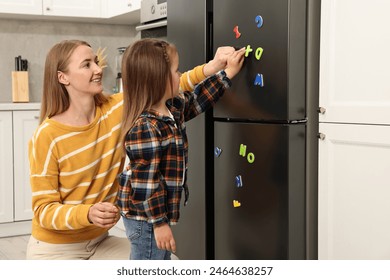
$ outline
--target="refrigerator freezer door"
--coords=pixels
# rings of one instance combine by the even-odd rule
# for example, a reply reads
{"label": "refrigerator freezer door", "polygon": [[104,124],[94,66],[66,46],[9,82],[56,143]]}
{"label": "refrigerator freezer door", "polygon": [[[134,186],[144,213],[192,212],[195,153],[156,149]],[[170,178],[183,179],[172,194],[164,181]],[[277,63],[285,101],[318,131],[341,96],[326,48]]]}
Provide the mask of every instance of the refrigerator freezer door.
{"label": "refrigerator freezer door", "polygon": [[277,125],[216,122],[215,127],[215,208],[215,259],[305,259],[305,128],[305,124],[293,125]]}
{"label": "refrigerator freezer door", "polygon": [[[215,50],[220,46],[250,47],[251,51],[245,59],[243,68],[239,74],[233,78],[233,86],[216,106],[214,112],[214,117],[260,120],[279,120],[304,119],[306,115],[305,110],[305,80],[306,24],[306,0],[275,0],[271,1],[231,0],[214,0],[213,25],[214,29],[213,34],[214,38],[213,45]],[[263,79],[263,86],[261,86],[261,74]],[[240,33],[239,39],[235,36]]]}

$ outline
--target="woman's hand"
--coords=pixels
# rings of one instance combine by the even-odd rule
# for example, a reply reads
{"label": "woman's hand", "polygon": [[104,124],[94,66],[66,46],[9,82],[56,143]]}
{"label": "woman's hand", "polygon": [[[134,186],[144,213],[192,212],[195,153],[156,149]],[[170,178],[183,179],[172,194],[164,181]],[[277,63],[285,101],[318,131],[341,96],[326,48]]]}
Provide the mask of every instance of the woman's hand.
{"label": "woman's hand", "polygon": [[111,203],[105,202],[100,202],[90,207],[88,214],[88,220],[95,225],[104,228],[110,228],[114,226],[120,218],[119,210],[116,206]]}
{"label": "woman's hand", "polygon": [[170,227],[167,223],[163,223],[163,224],[156,226],[154,226],[154,233],[157,246],[159,249],[164,250],[170,251],[174,253],[176,252],[176,246],[172,231]]}
{"label": "woman's hand", "polygon": [[212,75],[216,73],[221,70],[225,69],[227,62],[228,57],[232,55],[234,53],[235,49],[233,47],[227,46],[223,46],[225,47],[219,47],[216,52],[214,58],[207,63],[203,68],[203,74],[207,77]]}
{"label": "woman's hand", "polygon": [[234,53],[228,57],[227,61],[227,65],[225,70],[226,76],[230,79],[232,79],[241,69],[244,61],[245,47],[235,51],[234,52]]}

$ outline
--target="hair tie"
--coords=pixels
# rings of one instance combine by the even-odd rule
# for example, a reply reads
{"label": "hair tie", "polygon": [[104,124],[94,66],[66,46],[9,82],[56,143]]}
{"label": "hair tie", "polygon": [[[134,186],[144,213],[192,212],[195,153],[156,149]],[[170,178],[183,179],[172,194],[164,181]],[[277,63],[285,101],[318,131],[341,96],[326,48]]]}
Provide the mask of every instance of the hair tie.
{"label": "hair tie", "polygon": [[160,45],[162,49],[164,58],[169,65],[170,61],[169,56],[167,52],[167,48],[168,44],[166,42],[162,41],[161,40]]}

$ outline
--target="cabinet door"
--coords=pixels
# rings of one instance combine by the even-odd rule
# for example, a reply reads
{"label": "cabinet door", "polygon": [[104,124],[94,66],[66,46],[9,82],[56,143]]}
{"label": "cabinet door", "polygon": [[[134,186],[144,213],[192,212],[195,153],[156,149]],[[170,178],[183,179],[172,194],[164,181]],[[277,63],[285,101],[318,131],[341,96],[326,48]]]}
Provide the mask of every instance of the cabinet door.
{"label": "cabinet door", "polygon": [[69,0],[65,1],[61,0],[43,0],[43,15],[57,16],[80,17],[92,17],[101,18],[101,1],[91,0],[85,0],[81,1],[77,0]]}
{"label": "cabinet door", "polygon": [[361,0],[322,0],[321,17],[320,94],[320,106],[326,109],[325,113],[320,115],[320,122],[366,123],[379,124],[390,124],[390,90],[389,75],[390,55],[389,51],[390,45],[390,34],[389,30],[390,20],[388,13],[390,9],[390,1],[376,0],[367,1]]}
{"label": "cabinet door", "polygon": [[108,18],[113,17],[140,10],[141,1],[139,0],[102,0],[102,17]]}
{"label": "cabinet door", "polygon": [[17,0],[19,1],[11,0],[0,0],[0,13],[24,14],[42,15],[42,0]]}
{"label": "cabinet door", "polygon": [[0,179],[0,223],[9,222],[13,222],[13,170],[12,139],[12,112],[4,111],[0,113]]}
{"label": "cabinet door", "polygon": [[320,124],[320,130],[325,136],[325,140],[319,140],[319,204],[318,255],[319,259],[390,259],[390,222],[389,218],[390,208],[390,193],[389,182],[390,166],[389,162],[390,156],[390,126],[330,124]]}
{"label": "cabinet door", "polygon": [[32,218],[31,199],[31,192],[29,176],[28,144],[28,143],[38,125],[39,119],[39,111],[13,111],[14,129],[14,133],[13,131],[14,139],[14,189],[15,197],[14,201],[15,217],[15,221],[28,220]]}

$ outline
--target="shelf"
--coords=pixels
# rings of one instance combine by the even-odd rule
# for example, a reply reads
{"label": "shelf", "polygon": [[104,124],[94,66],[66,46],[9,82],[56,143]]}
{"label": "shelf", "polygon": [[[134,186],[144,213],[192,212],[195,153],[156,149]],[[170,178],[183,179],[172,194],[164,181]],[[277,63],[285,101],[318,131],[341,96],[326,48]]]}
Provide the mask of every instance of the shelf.
{"label": "shelf", "polygon": [[40,110],[41,103],[0,103],[0,111],[7,111],[30,110]]}

